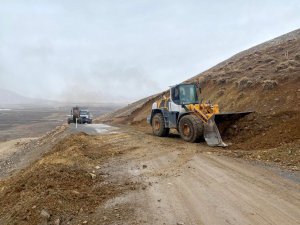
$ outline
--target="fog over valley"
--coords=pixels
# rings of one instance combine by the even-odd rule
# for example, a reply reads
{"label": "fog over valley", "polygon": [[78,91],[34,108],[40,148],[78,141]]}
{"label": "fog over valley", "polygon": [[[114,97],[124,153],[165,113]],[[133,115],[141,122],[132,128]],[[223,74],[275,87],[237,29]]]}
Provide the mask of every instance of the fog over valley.
{"label": "fog over valley", "polygon": [[[239,1],[221,2],[209,4],[205,1],[94,1],[82,1],[78,0],[68,1],[40,1],[2,0],[0,6],[0,89],[12,91],[23,96],[36,99],[45,99],[64,102],[117,102],[128,103],[164,90],[169,86],[183,81],[205,70],[238,52],[257,44],[298,28],[300,23],[299,4],[295,1],[289,1],[282,4],[282,1]],[[14,102],[15,97],[7,98],[2,94],[2,101]],[[25,101],[21,96],[20,101]]]}

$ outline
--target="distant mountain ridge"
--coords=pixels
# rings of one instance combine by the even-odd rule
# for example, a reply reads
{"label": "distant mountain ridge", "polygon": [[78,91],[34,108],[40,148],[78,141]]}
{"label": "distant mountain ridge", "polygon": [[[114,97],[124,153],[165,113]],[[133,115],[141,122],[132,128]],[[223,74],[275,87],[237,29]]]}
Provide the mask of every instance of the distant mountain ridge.
{"label": "distant mountain ridge", "polygon": [[90,107],[98,106],[105,107],[110,109],[115,110],[121,107],[124,107],[125,103],[99,102],[75,102],[77,101],[71,102],[57,101],[45,99],[39,99],[27,97],[17,93],[13,91],[2,88],[0,88],[0,109],[9,109],[13,108],[14,109],[24,108],[41,107],[63,107],[67,106],[70,107],[76,105],[87,105]]}
{"label": "distant mountain ridge", "polygon": [[5,89],[0,89],[0,105],[3,104],[22,104],[30,103],[34,100],[33,99],[23,96],[15,92]]}
{"label": "distant mountain ridge", "polygon": [[13,91],[1,88],[0,89],[0,107],[11,107],[29,105],[34,105],[45,106],[54,103],[53,101],[47,100],[37,99],[26,97]]}

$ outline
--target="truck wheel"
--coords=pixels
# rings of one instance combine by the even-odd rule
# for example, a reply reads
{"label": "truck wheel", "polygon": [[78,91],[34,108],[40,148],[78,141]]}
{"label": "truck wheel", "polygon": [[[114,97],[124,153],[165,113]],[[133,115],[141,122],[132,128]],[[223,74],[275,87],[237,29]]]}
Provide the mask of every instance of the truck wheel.
{"label": "truck wheel", "polygon": [[152,128],[154,135],[161,137],[163,137],[168,136],[169,132],[169,128],[166,128],[165,125],[163,115],[160,113],[156,113],[153,118],[152,121]]}
{"label": "truck wheel", "polygon": [[203,124],[201,120],[194,115],[186,115],[181,118],[179,122],[179,133],[182,139],[183,139],[188,142],[196,142],[200,140],[203,136]]}

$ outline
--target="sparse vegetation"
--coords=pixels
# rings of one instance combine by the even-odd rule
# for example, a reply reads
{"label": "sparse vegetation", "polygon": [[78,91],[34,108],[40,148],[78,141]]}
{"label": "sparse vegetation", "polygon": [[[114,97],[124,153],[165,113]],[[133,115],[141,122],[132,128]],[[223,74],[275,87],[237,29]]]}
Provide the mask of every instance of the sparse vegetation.
{"label": "sparse vegetation", "polygon": [[253,86],[254,85],[253,81],[246,77],[244,77],[240,79],[236,84],[237,88],[241,91],[249,88]]}
{"label": "sparse vegetation", "polygon": [[288,68],[289,64],[285,62],[281,62],[280,64],[276,66],[276,70],[275,71],[277,72]]}
{"label": "sparse vegetation", "polygon": [[278,82],[275,80],[266,80],[264,81],[262,87],[263,85],[263,90],[272,90],[278,86]]}

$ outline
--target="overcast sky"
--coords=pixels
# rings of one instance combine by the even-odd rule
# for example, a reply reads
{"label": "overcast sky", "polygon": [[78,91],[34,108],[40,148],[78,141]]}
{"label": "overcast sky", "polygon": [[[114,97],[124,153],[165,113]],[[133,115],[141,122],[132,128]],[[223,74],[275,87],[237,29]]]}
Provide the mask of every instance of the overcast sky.
{"label": "overcast sky", "polygon": [[296,29],[300,27],[300,0],[245,1],[229,0],[218,1],[182,0],[77,0],[0,0],[0,88],[10,89],[29,97],[53,99],[83,101],[88,98],[91,102],[110,101],[132,101],[156,93],[165,89],[170,85],[176,84],[201,72],[228,58],[234,54],[260,43]]}

